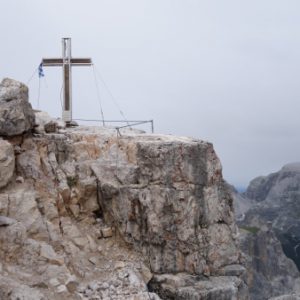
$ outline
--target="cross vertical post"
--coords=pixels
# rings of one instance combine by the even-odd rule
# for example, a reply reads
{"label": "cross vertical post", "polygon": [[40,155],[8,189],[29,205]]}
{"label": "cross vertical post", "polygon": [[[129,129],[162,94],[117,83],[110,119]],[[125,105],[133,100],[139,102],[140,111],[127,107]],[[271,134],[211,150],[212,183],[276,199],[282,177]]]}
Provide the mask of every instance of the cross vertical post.
{"label": "cross vertical post", "polygon": [[72,88],[71,84],[72,80],[71,75],[71,39],[69,38],[62,38],[62,43],[63,71],[63,79],[64,97],[63,110],[62,114],[62,119],[67,122],[70,122],[72,119]]}
{"label": "cross vertical post", "polygon": [[63,89],[64,101],[63,105],[62,118],[66,123],[70,123],[72,120],[72,66],[91,66],[93,61],[89,58],[72,58],[71,51],[71,38],[62,38],[62,58],[42,58],[42,66],[61,66],[63,71]]}

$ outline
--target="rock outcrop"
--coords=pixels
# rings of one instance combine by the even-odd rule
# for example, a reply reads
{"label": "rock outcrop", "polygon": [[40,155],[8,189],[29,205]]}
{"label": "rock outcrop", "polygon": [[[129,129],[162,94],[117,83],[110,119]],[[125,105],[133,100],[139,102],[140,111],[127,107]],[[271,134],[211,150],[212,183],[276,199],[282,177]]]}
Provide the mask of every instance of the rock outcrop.
{"label": "rock outcrop", "polygon": [[0,188],[4,187],[5,186],[9,183],[12,178],[14,172],[15,164],[15,159],[13,146],[8,142],[4,140],[0,140]]}
{"label": "rock outcrop", "polygon": [[182,300],[189,299],[195,300],[210,299],[224,299],[228,300],[235,299],[248,299],[248,288],[242,279],[238,278],[236,275],[241,275],[239,266],[239,272],[233,272],[231,275],[206,278],[204,277],[201,278],[184,273],[155,275],[149,285],[151,290],[156,292],[160,295],[162,299],[178,299]]}
{"label": "rock outcrop", "polygon": [[268,300],[300,300],[300,296],[294,295],[281,295],[283,296],[273,297]]}
{"label": "rock outcrop", "polygon": [[244,208],[242,218],[238,218],[238,223],[241,230],[240,238],[243,251],[248,255],[248,284],[252,299],[266,299],[286,294],[290,294],[294,293],[299,294],[300,290],[300,274],[296,266],[297,265],[299,270],[300,263],[298,255],[298,247],[300,239],[299,231],[300,195],[300,163],[293,163],[285,166],[278,172],[265,176],[258,177],[252,180],[245,193],[236,197],[236,200],[247,204]]}
{"label": "rock outcrop", "polygon": [[5,78],[0,84],[0,136],[14,136],[22,134],[32,129],[34,125],[35,120],[31,105],[28,101],[28,88],[23,84],[17,81],[7,78]]}
{"label": "rock outcrop", "polygon": [[227,185],[231,193],[231,195],[233,199],[234,204],[234,208],[235,218],[237,222],[240,222],[244,220],[246,212],[256,203],[254,200],[248,198],[243,194],[239,193],[233,186],[228,184],[229,185]]}
{"label": "rock outcrop", "polygon": [[278,172],[269,175],[265,177],[258,177],[251,182],[245,193],[245,196],[257,202],[247,213],[245,221],[249,224],[255,224],[256,219],[263,221],[272,223],[272,227],[281,243],[284,251],[288,257],[294,260],[294,261],[300,270],[300,247],[299,249],[300,242],[300,163],[293,163],[285,166]]}
{"label": "rock outcrop", "polygon": [[285,293],[296,293],[300,291],[300,280],[299,273],[293,261],[286,257],[283,252],[281,245],[270,226],[264,225],[262,222],[258,227],[242,225],[240,231],[241,248],[247,256],[247,277],[246,281],[250,291],[251,299],[260,300],[268,299],[273,296],[283,295]]}
{"label": "rock outcrop", "polygon": [[46,299],[130,299],[134,300],[159,299],[241,299],[246,300],[248,296],[247,287],[243,280],[244,269],[241,265],[241,254],[238,247],[236,226],[234,222],[232,198],[222,178],[220,163],[210,143],[192,139],[160,135],[148,135],[130,130],[118,132],[113,128],[82,127],[62,129],[56,124],[54,130],[45,130],[47,122],[39,121],[37,134],[28,133],[20,138],[11,137],[6,133],[2,135],[13,150],[7,152],[8,161],[15,161],[15,166],[0,192],[0,299],[7,299]]}
{"label": "rock outcrop", "polygon": [[222,267],[239,263],[239,252],[235,240],[235,228],[231,197],[224,184],[221,174],[221,166],[211,144],[186,138],[178,138],[166,136],[150,136],[142,135],[133,137],[123,136],[115,140],[107,139],[108,145],[102,152],[102,156],[92,164],[92,169],[97,177],[99,183],[100,199],[107,218],[115,222],[118,229],[127,242],[140,249],[144,254],[148,256],[151,268],[156,273],[170,273],[187,272],[191,274],[215,275]]}

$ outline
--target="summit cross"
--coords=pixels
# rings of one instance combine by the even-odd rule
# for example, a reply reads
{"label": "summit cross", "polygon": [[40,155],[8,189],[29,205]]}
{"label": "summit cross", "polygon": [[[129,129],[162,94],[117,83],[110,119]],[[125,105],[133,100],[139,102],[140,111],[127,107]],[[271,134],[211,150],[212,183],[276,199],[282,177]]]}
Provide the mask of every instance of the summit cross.
{"label": "summit cross", "polygon": [[71,53],[71,38],[62,38],[62,58],[42,58],[42,66],[50,67],[55,66],[61,66],[63,70],[63,89],[64,101],[63,105],[62,118],[66,123],[70,123],[72,120],[72,79],[71,74],[72,66],[91,66],[92,62],[91,58],[72,58]]}

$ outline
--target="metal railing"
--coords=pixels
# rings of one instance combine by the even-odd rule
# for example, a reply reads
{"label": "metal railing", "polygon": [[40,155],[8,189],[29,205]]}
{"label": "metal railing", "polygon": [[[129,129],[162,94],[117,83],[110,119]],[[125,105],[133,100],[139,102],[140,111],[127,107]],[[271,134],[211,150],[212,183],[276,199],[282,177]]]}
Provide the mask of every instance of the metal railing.
{"label": "metal railing", "polygon": [[150,123],[151,129],[151,133],[154,133],[154,121],[152,120],[111,120],[93,119],[72,119],[76,121],[91,122],[101,122],[105,128],[106,123],[126,123],[126,125],[119,126],[115,126],[115,130],[116,128],[119,132],[119,129],[131,127],[140,125]]}

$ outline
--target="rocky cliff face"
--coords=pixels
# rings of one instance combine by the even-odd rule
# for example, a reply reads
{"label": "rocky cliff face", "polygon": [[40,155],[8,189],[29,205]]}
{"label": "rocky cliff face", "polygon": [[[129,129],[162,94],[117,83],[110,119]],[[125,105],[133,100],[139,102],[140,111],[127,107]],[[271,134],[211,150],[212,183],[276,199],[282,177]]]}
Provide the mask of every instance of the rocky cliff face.
{"label": "rocky cliff face", "polygon": [[[240,265],[241,257],[237,242],[237,231],[233,216],[232,199],[222,178],[220,163],[210,143],[191,139],[159,135],[147,135],[131,131],[122,131],[120,135],[113,129],[89,127],[66,128],[59,122],[44,117],[43,113],[38,113],[35,127],[25,127],[17,133],[3,134],[0,143],[0,188],[0,299],[9,299],[160,299],[247,299],[247,288],[242,278],[245,269]],[[8,94],[20,84],[7,79],[1,87]],[[27,100],[21,87],[15,99]],[[26,124],[32,122],[32,114],[23,114]],[[6,126],[4,117],[2,128]],[[20,118],[16,114],[12,118]]]}
{"label": "rocky cliff face", "polygon": [[293,163],[285,166],[278,172],[265,177],[260,177],[253,180],[245,193],[247,197],[260,202],[252,208],[247,214],[246,218],[248,223],[253,223],[255,218],[259,218],[264,221],[272,223],[272,227],[276,233],[277,237],[281,241],[285,254],[293,260],[300,269],[300,265],[299,253],[300,233],[300,163]]}
{"label": "rocky cliff face", "polygon": [[[224,185],[221,175],[221,166],[214,152],[211,144],[191,139],[162,136],[147,136],[143,135],[131,137],[124,136],[107,140],[109,146],[103,151],[101,158],[92,163],[92,168],[99,182],[102,208],[107,213],[107,218],[115,222],[120,232],[127,242],[140,249],[148,257],[151,268],[155,273],[168,273],[187,272],[193,274],[203,274],[208,275],[215,274],[224,266],[237,263],[239,259],[239,252],[234,241],[235,226],[232,210],[232,200]],[[96,144],[100,144],[101,136]]]}
{"label": "rocky cliff face", "polygon": [[0,136],[13,136],[21,134],[27,131],[33,127],[34,123],[34,114],[31,106],[28,100],[28,88],[23,84],[19,82],[10,80],[6,78],[1,82],[0,87]]}
{"label": "rocky cliff face", "polygon": [[240,229],[241,248],[247,257],[247,272],[246,281],[250,291],[251,299],[260,300],[268,299],[273,296],[277,296],[290,293],[299,293],[300,281],[299,273],[294,263],[284,255],[281,244],[270,227],[262,224],[258,227],[251,226],[243,224]]}
{"label": "rocky cliff face", "polygon": [[300,163],[293,163],[285,166],[278,172],[262,177],[255,178],[250,184],[245,193],[240,196],[245,201],[251,204],[243,213],[243,218],[239,218],[239,225],[242,229],[241,233],[242,247],[243,251],[248,254],[251,267],[246,268],[251,272],[248,278],[248,284],[253,299],[267,299],[272,296],[278,296],[283,294],[294,293],[298,294],[300,289],[300,275],[296,265],[299,269],[298,247],[300,239],[299,233],[300,191]]}

